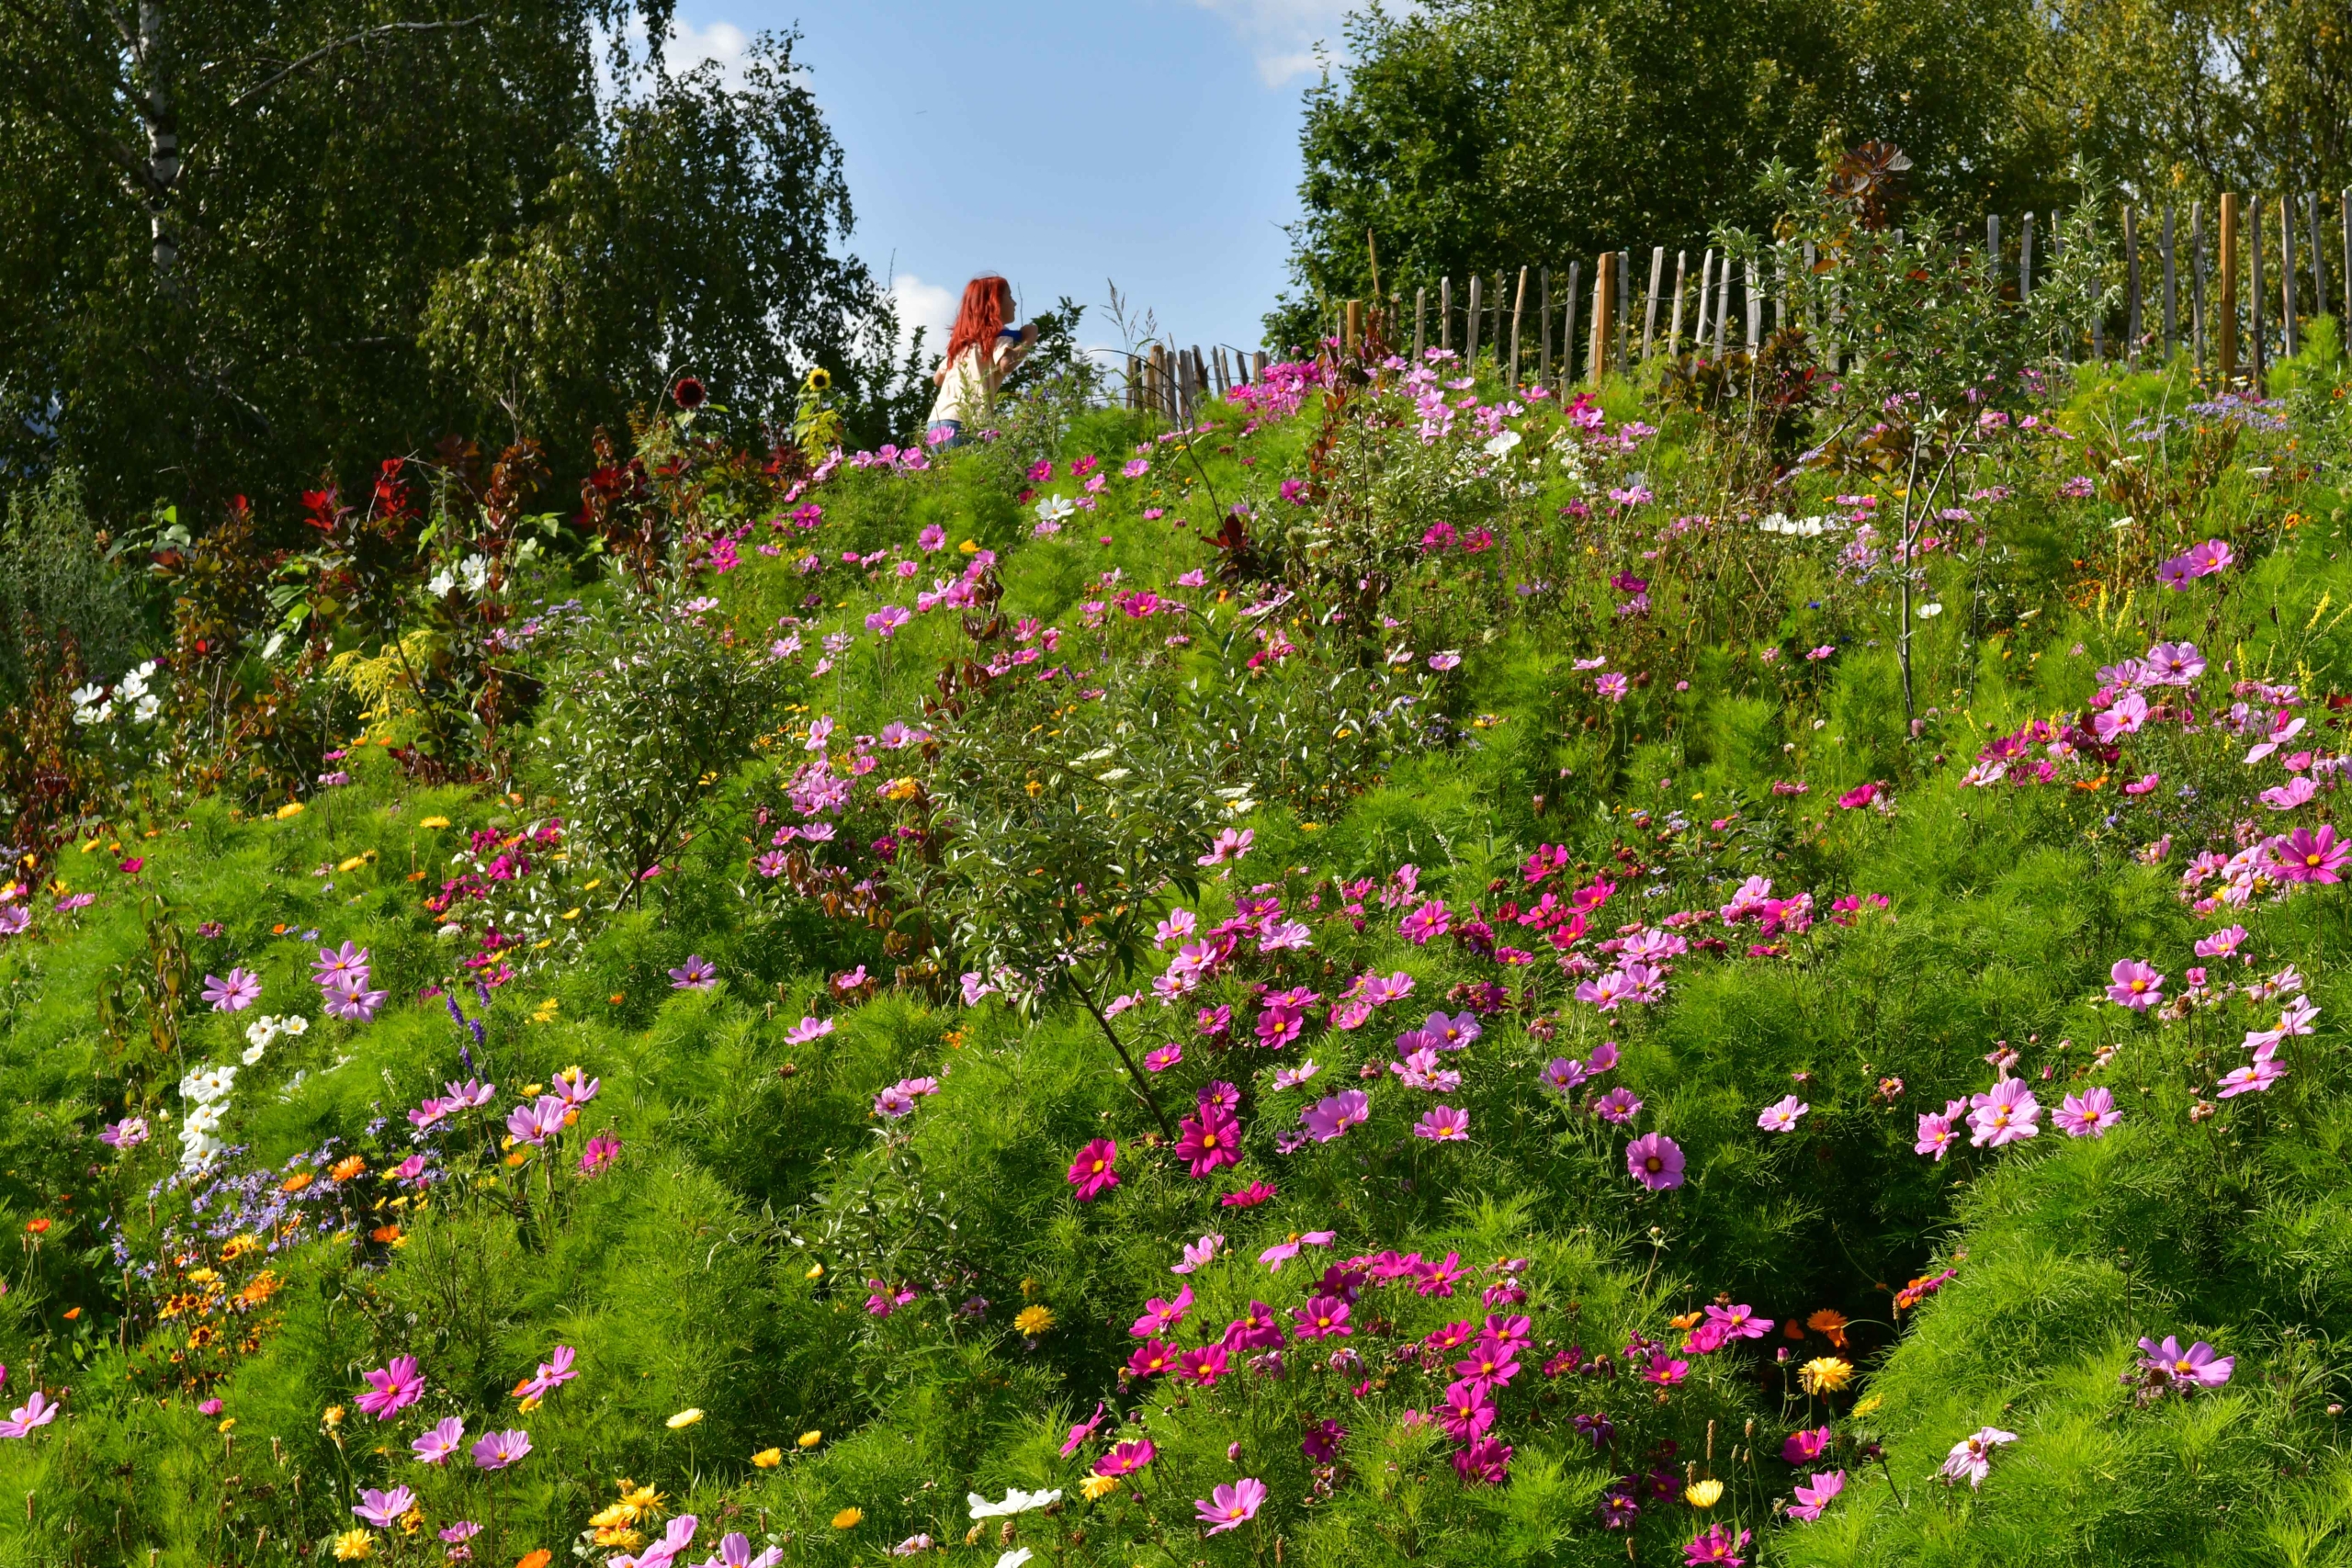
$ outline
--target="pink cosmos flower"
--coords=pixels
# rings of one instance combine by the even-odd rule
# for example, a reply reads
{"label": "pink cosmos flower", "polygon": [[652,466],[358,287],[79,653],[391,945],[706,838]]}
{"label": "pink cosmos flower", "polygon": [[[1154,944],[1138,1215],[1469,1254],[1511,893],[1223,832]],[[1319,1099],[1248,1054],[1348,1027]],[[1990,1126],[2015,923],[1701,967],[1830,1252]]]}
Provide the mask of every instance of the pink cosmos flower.
{"label": "pink cosmos flower", "polygon": [[1183,1248],[1182,1260],[1179,1265],[1170,1266],[1170,1272],[1182,1275],[1193,1272],[1215,1259],[1226,1245],[1226,1238],[1220,1234],[1207,1234]]}
{"label": "pink cosmos flower", "polygon": [[1148,1299],[1147,1312],[1136,1319],[1131,1330],[1132,1337],[1148,1339],[1160,1335],[1171,1333],[1182,1323],[1194,1303],[1194,1294],[1188,1283],[1174,1301],[1155,1297]]}
{"label": "pink cosmos flower", "polygon": [[28,1397],[26,1404],[12,1409],[7,1419],[0,1422],[0,1438],[19,1439],[28,1437],[32,1431],[53,1422],[60,1405],[37,1388]]}
{"label": "pink cosmos flower", "polygon": [[419,1401],[425,1385],[414,1357],[401,1356],[393,1358],[386,1367],[363,1373],[369,1389],[355,1401],[360,1410],[382,1421]]}
{"label": "pink cosmos flower", "polygon": [[2096,1087],[2082,1094],[2066,1096],[2052,1119],[2057,1126],[2072,1137],[2102,1138],[2106,1130],[2120,1122],[2120,1113],[2115,1107],[2110,1091],[2103,1087]]}
{"label": "pink cosmos flower", "polygon": [[2352,840],[2339,840],[2331,825],[2322,825],[2316,831],[2302,827],[2273,845],[2273,864],[2283,880],[2324,884],[2335,884],[2347,862],[2352,860]]}
{"label": "pink cosmos flower", "polygon": [[593,1178],[600,1175],[616,1161],[622,1149],[621,1141],[607,1130],[593,1136],[584,1146],[577,1167],[584,1177]]}
{"label": "pink cosmos flower", "polygon": [[2140,1367],[2179,1385],[2211,1388],[2222,1387],[2230,1381],[2234,1366],[2234,1357],[2217,1357],[2211,1344],[2198,1340],[2184,1352],[2174,1337],[2168,1336],[2159,1344],[2143,1337],[2138,1342],[2143,1357]]}
{"label": "pink cosmos flower", "polygon": [[1149,1438],[1119,1443],[1098,1460],[1093,1467],[1093,1473],[1107,1476],[1123,1476],[1137,1472],[1151,1464],[1156,1458],[1156,1447]]}
{"label": "pink cosmos flower", "polygon": [[1229,1354],[1222,1346],[1213,1345],[1181,1351],[1176,1359],[1176,1376],[1203,1388],[1213,1388],[1219,1379],[1227,1374],[1229,1368]]}
{"label": "pink cosmos flower", "polygon": [[1069,1179],[1077,1190],[1079,1201],[1090,1201],[1121,1183],[1114,1168],[1119,1149],[1114,1139],[1096,1139],[1082,1146],[1069,1170]]}
{"label": "pink cosmos flower", "polygon": [[562,1100],[552,1095],[542,1095],[530,1106],[519,1106],[508,1114],[506,1121],[507,1130],[516,1141],[537,1147],[561,1131],[570,1110]]}
{"label": "pink cosmos flower", "polygon": [[1175,1370],[1180,1351],[1174,1344],[1153,1338],[1132,1353],[1125,1369],[1128,1374],[1140,1380]]}
{"label": "pink cosmos flower", "polygon": [[718,973],[715,964],[698,955],[690,955],[682,965],[668,971],[673,988],[708,991],[718,986]]}
{"label": "pink cosmos flower", "polygon": [[369,976],[371,962],[369,953],[346,940],[338,949],[321,948],[313,966],[313,981],[322,987],[338,979],[355,976],[363,982]]}
{"label": "pink cosmos flower", "polygon": [[1817,1428],[1801,1429],[1791,1434],[1784,1441],[1782,1454],[1784,1461],[1793,1466],[1811,1464],[1830,1448],[1833,1438],[1832,1427],[1825,1426]]}
{"label": "pink cosmos flower", "polygon": [[1954,1445],[1939,1471],[1951,1485],[1964,1478],[1968,1480],[1973,1489],[1979,1488],[1989,1472],[1992,1455],[1997,1448],[2018,1440],[2018,1434],[1988,1427],[1981,1428]]}
{"label": "pink cosmos flower", "polygon": [[126,1151],[146,1142],[150,1135],[149,1124],[143,1117],[128,1117],[118,1122],[107,1124],[100,1133],[101,1140],[111,1147]]}
{"label": "pink cosmos flower", "polygon": [[1188,1173],[1195,1179],[1204,1178],[1217,1169],[1239,1163],[1239,1123],[1219,1106],[1204,1102],[1196,1116],[1184,1118],[1181,1123],[1181,1136],[1172,1152],[1188,1162]]}
{"label": "pink cosmos flower", "polygon": [[1416,1136],[1433,1142],[1467,1141],[1469,1116],[1467,1111],[1439,1105],[1423,1115],[1412,1128]]}
{"label": "pink cosmos flower", "polygon": [[1433,938],[1446,934],[1451,926],[1451,912],[1442,900],[1431,899],[1424,903],[1407,915],[1399,924],[1399,934],[1417,946],[1425,945]]}
{"label": "pink cosmos flower", "polygon": [[2143,960],[2120,960],[2111,966],[2111,983],[2106,993],[2110,1000],[2136,1011],[2143,1011],[2163,999],[2161,992],[2165,977]]}
{"label": "pink cosmos flower", "polygon": [[1350,1304],[1337,1297],[1325,1295],[1317,1297],[1304,1305],[1291,1311],[1298,1325],[1295,1334],[1303,1341],[1329,1337],[1346,1337],[1353,1335],[1354,1329],[1350,1321],[1351,1311]]}
{"label": "pink cosmos flower", "polygon": [[1197,859],[1196,864],[1214,865],[1238,861],[1249,853],[1254,842],[1254,829],[1226,829],[1220,831],[1211,844],[1208,853]]}
{"label": "pink cosmos flower", "polygon": [[216,1011],[237,1013],[252,1006],[261,994],[262,983],[258,976],[242,967],[232,967],[225,977],[206,975],[201,997]]}
{"label": "pink cosmos flower", "polygon": [[2023,1080],[2011,1078],[1997,1082],[1989,1093],[1972,1097],[1970,1122],[1972,1146],[1999,1146],[2038,1136],[2041,1107]]}
{"label": "pink cosmos flower", "polygon": [[371,1488],[362,1488],[359,1501],[350,1511],[364,1522],[379,1529],[390,1529],[417,1506],[415,1495],[406,1486],[396,1486],[388,1492]]}
{"label": "pink cosmos flower", "polygon": [[1224,1533],[1255,1518],[1266,1501],[1268,1490],[1258,1479],[1245,1477],[1231,1485],[1219,1485],[1214,1488],[1209,1500],[1195,1499],[1197,1520],[1207,1527],[1204,1533],[1210,1536]]}
{"label": "pink cosmos flower", "polygon": [[1182,1043],[1170,1042],[1147,1054],[1144,1059],[1144,1065],[1148,1071],[1157,1074],[1181,1064],[1183,1058]]}
{"label": "pink cosmos flower", "polygon": [[2250,1065],[2234,1069],[2222,1077],[2218,1099],[2234,1098],[2248,1092],[2263,1092],[2288,1074],[2288,1069],[2272,1057],[2261,1056]]}
{"label": "pink cosmos flower", "polygon": [[1331,1142],[1342,1136],[1349,1128],[1368,1120],[1369,1109],[1368,1096],[1364,1091],[1351,1089],[1323,1100],[1301,1111],[1300,1121],[1309,1134],[1317,1142]]}
{"label": "pink cosmos flower", "polygon": [[1486,1387],[1464,1379],[1449,1385],[1436,1415],[1449,1435],[1457,1441],[1467,1442],[1485,1433],[1493,1424],[1497,1414]]}
{"label": "pink cosmos flower", "polygon": [[487,1435],[473,1445],[469,1452],[477,1468],[492,1471],[503,1470],[517,1462],[533,1450],[527,1433],[520,1429],[508,1429]]}
{"label": "pink cosmos flower", "polygon": [[573,1369],[577,1352],[571,1347],[559,1346],[553,1351],[549,1361],[539,1363],[534,1374],[518,1384],[513,1394],[517,1399],[543,1399],[557,1388],[577,1377]]}
{"label": "pink cosmos flower", "polygon": [[1915,1153],[1931,1157],[1939,1163],[1956,1142],[1958,1134],[1949,1116],[1938,1113],[1922,1113],[1918,1116]]}
{"label": "pink cosmos flower", "polygon": [[1678,1188],[1683,1184],[1686,1161],[1683,1152],[1673,1140],[1659,1133],[1654,1132],[1629,1143],[1626,1157],[1629,1174],[1648,1190],[1664,1190]]}
{"label": "pink cosmos flower", "polygon": [[1773,1327],[1774,1320],[1758,1316],[1750,1306],[1742,1303],[1729,1307],[1712,1304],[1706,1306],[1704,1310],[1708,1322],[1721,1325],[1730,1338],[1761,1338]]}
{"label": "pink cosmos flower", "polygon": [[1508,1478],[1508,1467],[1514,1451],[1511,1446],[1492,1436],[1479,1438],[1456,1451],[1453,1457],[1454,1467],[1465,1484],[1501,1485]]}
{"label": "pink cosmos flower", "polygon": [[1744,1568],[1747,1559],[1735,1554],[1751,1540],[1751,1532],[1742,1529],[1735,1536],[1723,1525],[1715,1523],[1685,1546],[1685,1568]]}
{"label": "pink cosmos flower", "polygon": [[1627,678],[1621,672],[1607,672],[1596,678],[1595,688],[1597,694],[1614,702],[1623,702],[1628,693],[1629,687]]}
{"label": "pink cosmos flower", "polygon": [[1757,1124],[1760,1129],[1775,1133],[1790,1133],[1796,1130],[1798,1119],[1809,1112],[1809,1105],[1800,1102],[1794,1095],[1789,1095],[1767,1108],[1759,1114]]}
{"label": "pink cosmos flower", "polygon": [[1620,1085],[1600,1097],[1593,1104],[1594,1112],[1613,1124],[1623,1124],[1642,1110],[1643,1102],[1627,1089]]}
{"label": "pink cosmos flower", "polygon": [[322,988],[322,1006],[331,1016],[356,1022],[370,1022],[390,996],[388,990],[369,988],[364,973],[356,976],[345,975],[326,983]]}
{"label": "pink cosmos flower", "polygon": [[420,1462],[437,1465],[445,1461],[462,1445],[464,1434],[463,1423],[459,1418],[452,1416],[444,1419],[412,1441],[412,1451]]}

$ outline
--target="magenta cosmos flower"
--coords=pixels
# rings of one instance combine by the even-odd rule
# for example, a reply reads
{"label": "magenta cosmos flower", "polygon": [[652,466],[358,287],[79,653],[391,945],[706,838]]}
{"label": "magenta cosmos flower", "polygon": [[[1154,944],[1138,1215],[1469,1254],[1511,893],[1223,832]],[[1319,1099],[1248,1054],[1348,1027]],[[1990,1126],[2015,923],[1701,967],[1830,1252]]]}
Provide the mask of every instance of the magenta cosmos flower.
{"label": "magenta cosmos flower", "polygon": [[517,1429],[509,1429],[490,1434],[474,1444],[470,1451],[475,1465],[480,1469],[495,1471],[512,1466],[533,1450],[527,1432]]}
{"label": "magenta cosmos flower", "polygon": [[1939,1163],[1957,1141],[1958,1134],[1949,1115],[1930,1112],[1918,1114],[1915,1153],[1931,1157]]}
{"label": "magenta cosmos flower", "polygon": [[2323,825],[2316,830],[2301,827],[2272,848],[2273,863],[2283,881],[2335,884],[2352,854],[2352,840],[2339,840],[2331,826]]}
{"label": "magenta cosmos flower", "polygon": [[1735,1538],[1724,1526],[1718,1524],[1710,1527],[1686,1546],[1685,1568],[1744,1568],[1747,1559],[1735,1554],[1751,1540],[1751,1533],[1741,1529]]}
{"label": "magenta cosmos flower", "polygon": [[2177,1384],[2215,1389],[2228,1383],[2233,1371],[2234,1357],[2217,1357],[2211,1344],[2197,1340],[2184,1352],[2174,1337],[2168,1335],[2160,1344],[2143,1337],[2138,1343],[2143,1357],[2140,1364],[2144,1371],[2156,1373]]}
{"label": "magenta cosmos flower", "polygon": [[1637,1182],[1652,1191],[1675,1189],[1683,1184],[1686,1161],[1683,1153],[1675,1142],[1662,1134],[1654,1132],[1634,1140],[1628,1145],[1626,1157],[1629,1172]]}
{"label": "magenta cosmos flower", "polygon": [[1349,1303],[1334,1296],[1318,1296],[1305,1305],[1292,1310],[1292,1314],[1298,1324],[1296,1335],[1302,1341],[1329,1337],[1351,1337],[1355,1330],[1350,1322],[1351,1309]]}
{"label": "magenta cosmos flower", "polygon": [[1258,1479],[1246,1477],[1230,1485],[1220,1485],[1213,1489],[1211,1500],[1195,1499],[1197,1520],[1207,1527],[1205,1533],[1212,1536],[1228,1531],[1256,1517],[1268,1495],[1267,1487]]}
{"label": "magenta cosmos flower", "polygon": [[562,1129],[571,1111],[562,1100],[552,1095],[541,1095],[533,1104],[515,1108],[506,1119],[507,1129],[515,1140],[537,1147]]}
{"label": "magenta cosmos flower", "polygon": [[598,1133],[586,1144],[577,1166],[582,1176],[592,1178],[598,1176],[617,1159],[622,1148],[622,1142],[607,1131]]}
{"label": "magenta cosmos flower", "polygon": [[1826,1426],[1817,1428],[1801,1429],[1791,1434],[1784,1441],[1782,1454],[1784,1461],[1793,1466],[1810,1464],[1829,1449],[1833,1439],[1833,1429]]}
{"label": "magenta cosmos flower", "polygon": [[258,976],[242,967],[232,967],[225,977],[206,975],[201,998],[216,1011],[237,1013],[252,1006],[261,994],[262,984]]}
{"label": "magenta cosmos flower", "polygon": [[1800,1482],[1794,1489],[1795,1500],[1786,1510],[1790,1517],[1804,1521],[1818,1520],[1823,1510],[1844,1488],[1846,1478],[1843,1470],[1815,1473],[1805,1482]]}
{"label": "magenta cosmos flower", "polygon": [[715,964],[698,955],[690,955],[682,965],[668,971],[673,988],[708,991],[718,985],[718,974]]}
{"label": "magenta cosmos flower", "polygon": [[1069,1180],[1076,1189],[1078,1201],[1089,1202],[1104,1192],[1120,1185],[1120,1179],[1114,1168],[1119,1148],[1114,1139],[1096,1139],[1085,1145],[1069,1168]]}
{"label": "magenta cosmos flower", "polygon": [[359,1409],[381,1421],[418,1402],[425,1386],[416,1359],[410,1356],[394,1357],[386,1367],[363,1373],[369,1389],[355,1400]]}
{"label": "magenta cosmos flower", "polygon": [[2098,1086],[2080,1095],[2068,1095],[2052,1117],[2054,1123],[2071,1137],[2102,1138],[2106,1130],[2120,1122],[2121,1114],[2115,1107],[2110,1090]]}
{"label": "magenta cosmos flower", "polygon": [[1766,1108],[1758,1117],[1758,1126],[1765,1131],[1776,1133],[1789,1133],[1796,1130],[1798,1120],[1809,1112],[1810,1107],[1792,1094]]}
{"label": "magenta cosmos flower", "polygon": [[1196,1179],[1206,1177],[1220,1168],[1238,1164],[1239,1123],[1215,1102],[1203,1101],[1195,1116],[1184,1118],[1181,1123],[1181,1136],[1172,1152],[1188,1162],[1188,1174]]}
{"label": "magenta cosmos flower", "polygon": [[2023,1080],[2011,1078],[1997,1083],[1989,1093],[1972,1097],[1970,1122],[1972,1146],[1997,1146],[2038,1136],[2041,1108]]}
{"label": "magenta cosmos flower", "polygon": [[1331,1142],[1342,1136],[1350,1127],[1368,1120],[1368,1095],[1363,1090],[1347,1090],[1321,1100],[1302,1111],[1300,1121],[1309,1134],[1317,1142]]}
{"label": "magenta cosmos flower", "polygon": [[571,1347],[558,1346],[552,1353],[550,1362],[539,1363],[534,1375],[519,1383],[513,1395],[518,1399],[542,1399],[556,1388],[576,1378],[574,1368],[576,1351]]}
{"label": "magenta cosmos flower", "polygon": [[1115,1477],[1136,1473],[1150,1465],[1156,1458],[1156,1447],[1149,1438],[1119,1443],[1098,1460],[1093,1467],[1093,1474]]}
{"label": "magenta cosmos flower", "polygon": [[2120,960],[2110,968],[2111,982],[2106,993],[2110,1000],[2136,1011],[2143,1011],[2163,999],[2161,993],[2165,977],[2143,960]]}

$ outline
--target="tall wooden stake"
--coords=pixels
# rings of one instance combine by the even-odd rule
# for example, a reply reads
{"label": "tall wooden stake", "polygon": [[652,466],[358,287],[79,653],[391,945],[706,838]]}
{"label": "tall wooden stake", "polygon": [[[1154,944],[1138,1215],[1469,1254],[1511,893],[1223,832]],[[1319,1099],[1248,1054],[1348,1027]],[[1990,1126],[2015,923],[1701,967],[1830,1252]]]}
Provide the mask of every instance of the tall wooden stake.
{"label": "tall wooden stake", "polygon": [[2225,387],[2236,378],[2238,356],[2235,260],[2240,200],[2235,193],[2222,194],[2218,242],[2218,286],[2215,338],[2219,374]]}

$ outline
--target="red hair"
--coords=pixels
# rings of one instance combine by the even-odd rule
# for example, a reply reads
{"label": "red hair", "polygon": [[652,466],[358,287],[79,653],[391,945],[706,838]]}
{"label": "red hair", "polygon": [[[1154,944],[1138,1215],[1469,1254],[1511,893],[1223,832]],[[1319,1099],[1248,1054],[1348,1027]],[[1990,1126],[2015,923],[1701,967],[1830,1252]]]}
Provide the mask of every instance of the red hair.
{"label": "red hair", "polygon": [[992,275],[974,278],[966,287],[957,316],[945,349],[944,363],[951,367],[967,349],[978,347],[985,353],[990,350],[1005,323],[1006,306],[1012,291],[1007,279]]}

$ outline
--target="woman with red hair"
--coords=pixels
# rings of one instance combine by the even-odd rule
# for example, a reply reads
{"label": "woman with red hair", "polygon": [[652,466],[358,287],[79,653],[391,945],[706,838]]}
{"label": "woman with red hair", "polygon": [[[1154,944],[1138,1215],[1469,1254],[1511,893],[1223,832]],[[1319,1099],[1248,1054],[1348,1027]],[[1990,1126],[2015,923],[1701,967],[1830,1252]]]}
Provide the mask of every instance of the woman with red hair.
{"label": "woman with red hair", "polygon": [[966,425],[984,419],[1006,378],[1035,344],[1038,333],[1035,324],[1015,328],[1008,323],[1015,307],[1012,286],[1002,276],[986,276],[968,282],[935,382],[940,389],[928,423],[926,445],[934,447],[956,445]]}

